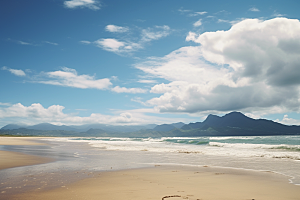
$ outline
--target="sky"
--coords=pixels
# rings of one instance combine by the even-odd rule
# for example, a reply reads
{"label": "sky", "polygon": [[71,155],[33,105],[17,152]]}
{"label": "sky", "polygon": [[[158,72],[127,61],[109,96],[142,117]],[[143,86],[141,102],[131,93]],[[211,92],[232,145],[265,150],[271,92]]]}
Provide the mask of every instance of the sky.
{"label": "sky", "polygon": [[294,0],[266,0],[262,1],[218,0],[154,0],[150,1],[126,0],[1,0],[0,8],[0,127],[13,123],[32,125],[45,122],[60,125],[105,124],[118,125],[159,124],[181,122],[185,123],[202,121],[210,114],[222,115],[234,111],[242,112],[248,116],[256,119],[263,118],[290,125],[300,125],[300,15],[299,11],[300,1]]}

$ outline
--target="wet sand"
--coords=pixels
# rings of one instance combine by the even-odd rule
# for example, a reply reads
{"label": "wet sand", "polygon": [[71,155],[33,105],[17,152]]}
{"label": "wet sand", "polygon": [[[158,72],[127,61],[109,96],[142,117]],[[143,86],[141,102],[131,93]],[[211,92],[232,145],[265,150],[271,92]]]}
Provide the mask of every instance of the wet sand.
{"label": "wet sand", "polygon": [[[52,161],[51,159],[42,157],[29,155],[17,152],[4,151],[0,151],[0,170],[3,169],[22,166],[40,164]],[[0,145],[46,145],[45,143],[35,142],[31,140],[37,139],[39,138],[11,137],[0,137]]]}
{"label": "wet sand", "polygon": [[[154,166],[151,168],[145,168],[105,172],[94,172],[90,177],[79,181],[73,182],[50,189],[43,189],[8,195],[7,193],[0,194],[0,199],[25,200],[34,200],[81,199],[94,200],[92,199],[123,200],[158,200],[156,199],[175,200],[187,199],[194,200],[259,200],[300,200],[300,186],[290,184],[287,177],[270,172],[262,172],[221,168],[217,168],[209,166],[192,167],[182,166]],[[12,161],[11,165],[7,164],[7,167],[16,167],[18,164],[25,165],[37,164],[47,158],[12,152],[2,152],[0,154],[7,157],[0,157],[0,164],[4,166],[4,163]],[[32,138],[0,138],[0,145],[40,145],[43,143],[35,143]],[[44,172],[43,176],[55,179],[51,173]],[[34,179],[35,183],[38,184],[40,180]],[[18,188],[11,188],[8,190],[18,190]]]}

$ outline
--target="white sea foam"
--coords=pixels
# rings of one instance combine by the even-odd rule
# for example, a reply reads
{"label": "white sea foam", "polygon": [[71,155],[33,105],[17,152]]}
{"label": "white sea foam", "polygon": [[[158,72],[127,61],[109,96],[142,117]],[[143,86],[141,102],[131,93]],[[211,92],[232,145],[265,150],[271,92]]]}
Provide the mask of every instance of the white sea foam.
{"label": "white sea foam", "polygon": [[[189,137],[188,138],[182,137],[173,137],[151,138],[113,138],[109,137],[89,138],[55,138],[54,140],[58,141],[81,142],[87,142],[93,147],[101,149],[119,151],[139,151],[162,152],[196,153],[200,153],[206,155],[228,156],[245,157],[257,157],[290,159],[295,160],[300,160],[300,145],[274,144],[264,144],[258,142],[263,142],[269,137],[258,137]],[[233,143],[241,140],[245,142],[242,143]],[[274,142],[274,137],[271,136],[272,142]],[[292,139],[299,139],[299,137],[293,137]],[[282,136],[285,140],[288,136]],[[276,141],[280,139],[275,137]],[[226,143],[231,141],[232,143]]]}
{"label": "white sea foam", "polygon": [[[287,175],[294,178],[292,180],[294,184],[300,184],[300,174],[299,170],[300,166],[300,136],[249,136],[245,137],[173,137],[151,138],[123,138],[101,137],[65,138],[52,138],[48,140],[59,142],[64,142],[87,143],[96,150],[103,151],[109,151],[109,155],[117,153],[118,151],[127,152],[133,155],[157,155],[157,162],[168,161],[167,163],[190,165],[210,165],[234,168],[243,168],[247,169],[272,171]],[[74,156],[81,156],[76,154]]]}

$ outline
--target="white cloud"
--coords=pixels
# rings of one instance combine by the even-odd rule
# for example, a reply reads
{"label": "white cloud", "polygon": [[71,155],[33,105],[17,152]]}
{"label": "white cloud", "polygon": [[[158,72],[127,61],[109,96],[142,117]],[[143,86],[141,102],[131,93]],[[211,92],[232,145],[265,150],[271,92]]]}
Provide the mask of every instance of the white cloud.
{"label": "white cloud", "polygon": [[82,40],[84,41],[80,41],[80,43],[85,44],[92,44],[90,43],[92,42],[88,41]]}
{"label": "white cloud", "polygon": [[255,7],[253,7],[248,10],[254,12],[259,12],[260,10]]}
{"label": "white cloud", "polygon": [[238,18],[234,20],[229,21],[231,20],[218,19],[218,21],[216,22],[221,23],[231,23],[229,24],[234,25],[238,23],[247,19],[248,18]]}
{"label": "white cloud", "polygon": [[157,83],[157,81],[155,80],[140,80],[137,82],[142,83],[150,84],[153,83]]}
{"label": "white cloud", "polygon": [[197,34],[193,32],[189,32],[187,38],[186,36],[186,41],[195,41],[196,39]]}
{"label": "white cloud", "polygon": [[20,41],[16,41],[20,44],[23,45],[32,45],[34,44],[26,42]]}
{"label": "white cloud", "polygon": [[277,17],[281,17],[286,16],[286,14],[282,14],[275,12],[274,13],[272,16]]}
{"label": "white cloud", "polygon": [[114,25],[107,25],[105,29],[107,30],[105,31],[114,32],[120,33],[127,32],[129,29],[127,27],[123,27]]}
{"label": "white cloud", "polygon": [[108,78],[101,79],[97,79],[96,80],[94,76],[84,75],[78,75],[76,70],[65,67],[63,67],[62,70],[51,72],[49,72],[45,73],[49,80],[41,81],[37,81],[37,82],[45,84],[56,85],[68,87],[83,88],[81,89],[91,88],[103,90],[104,89],[108,89],[112,84]]}
{"label": "white cloud", "polygon": [[152,87],[150,92],[161,95],[146,102],[162,112],[185,112],[189,113],[202,112],[221,112],[237,110],[256,113],[260,112],[265,114],[272,113],[280,113],[288,111],[299,111],[300,103],[300,34],[300,22],[294,19],[277,18],[264,21],[256,19],[247,19],[233,25],[231,29],[227,31],[206,32],[200,35],[190,32],[185,40],[197,42],[201,46],[189,47],[183,47],[161,58],[150,58],[146,61],[137,64],[134,66],[147,74],[167,80],[168,84],[158,84]]}
{"label": "white cloud", "polygon": [[44,41],[45,43],[57,46],[59,44],[57,43],[47,41]]}
{"label": "white cloud", "polygon": [[148,105],[144,102],[143,102],[141,97],[135,97],[131,99],[131,101],[139,103],[145,106],[150,106]]}
{"label": "white cloud", "polygon": [[147,91],[146,89],[138,88],[128,88],[116,86],[110,90],[114,91],[112,92],[121,93],[134,93],[132,94],[139,93],[146,93]]}
{"label": "white cloud", "polygon": [[276,121],[275,119],[276,122],[288,125],[300,125],[300,120],[298,119],[289,118],[288,115],[284,115],[284,116],[282,120],[277,119]]}
{"label": "white cloud", "polygon": [[192,10],[184,9],[181,7],[182,8],[178,9],[179,12],[183,14],[188,12],[192,12],[190,11]]}
{"label": "white cloud", "polygon": [[116,53],[129,52],[134,51],[142,47],[141,46],[141,45],[137,43],[131,42],[122,42],[117,40],[117,39],[108,38],[106,39],[100,39],[94,42],[98,47],[102,48],[107,51],[115,52]]}
{"label": "white cloud", "polygon": [[150,28],[144,29],[142,31],[142,37],[141,41],[144,42],[149,42],[153,40],[157,40],[163,37],[165,37],[169,35],[171,31],[170,27],[166,25],[162,26],[155,26],[154,28]]}
{"label": "white cloud", "polygon": [[73,9],[79,7],[81,8],[86,7],[93,10],[97,10],[100,9],[101,5],[98,1],[94,0],[71,0],[69,1],[65,1],[64,4],[67,8],[69,8]]}
{"label": "white cloud", "polygon": [[[127,53],[128,53],[144,48],[144,45],[152,41],[153,40],[157,40],[167,36],[171,33],[171,30],[169,26],[163,25],[165,26],[156,26],[153,28],[142,29],[141,33],[140,40],[136,42],[132,42],[129,38],[124,41],[121,41],[117,39],[113,38],[107,38],[103,39],[103,38],[93,42],[95,45],[107,51],[110,51],[118,54]],[[125,27],[118,27],[114,25],[109,25],[109,27],[107,25],[106,29],[110,29],[111,32],[121,32],[120,29]],[[81,41],[81,43],[88,44],[90,43]]]}
{"label": "white cloud", "polygon": [[123,42],[121,42],[115,39],[100,39],[102,40],[98,40],[94,42],[100,47],[104,48],[105,50],[112,51],[120,51],[120,48],[125,46],[125,43]]}
{"label": "white cloud", "polygon": [[282,18],[276,18],[265,21],[261,21],[257,19],[247,19],[232,26],[230,30],[226,31],[208,32],[199,36],[195,41],[201,44],[201,50],[205,59],[211,62],[219,64],[228,64],[231,68],[235,70],[235,76],[251,78],[253,82],[259,81],[263,81],[270,85],[294,85],[300,83],[300,79],[298,80],[300,74],[299,70],[295,70],[299,67],[300,43],[300,36],[296,33],[300,31],[300,23],[298,20]]}
{"label": "white cloud", "polygon": [[195,12],[191,14],[188,15],[192,17],[195,16],[204,15],[208,13],[205,11],[202,12]]}
{"label": "white cloud", "polygon": [[[52,105],[47,108],[43,107],[40,103],[34,103],[29,106],[25,106],[19,103],[6,107],[0,107],[0,124],[3,126],[9,123],[23,124],[30,125],[41,123],[50,123],[58,125],[71,125],[94,124],[98,123],[100,124],[123,125],[133,125],[142,124],[163,123],[161,122],[172,123],[175,119],[166,118],[155,116],[150,116],[145,113],[158,113],[152,109],[121,110],[117,110],[112,113],[112,115],[105,115],[98,113],[93,113],[86,117],[82,117],[75,113],[64,113],[65,107],[60,105]],[[176,119],[176,121],[182,121],[185,119]]]}
{"label": "white cloud", "polygon": [[218,19],[218,23],[222,23],[222,22],[226,23],[230,23],[232,21],[222,19]]}
{"label": "white cloud", "polygon": [[26,76],[25,72],[23,70],[17,69],[12,69],[5,66],[4,67],[3,65],[2,70],[6,70],[17,76]]}
{"label": "white cloud", "polygon": [[11,104],[10,103],[6,103],[0,102],[0,106],[11,106]]}
{"label": "white cloud", "polygon": [[200,19],[193,24],[194,27],[198,27],[202,25],[202,19]]}

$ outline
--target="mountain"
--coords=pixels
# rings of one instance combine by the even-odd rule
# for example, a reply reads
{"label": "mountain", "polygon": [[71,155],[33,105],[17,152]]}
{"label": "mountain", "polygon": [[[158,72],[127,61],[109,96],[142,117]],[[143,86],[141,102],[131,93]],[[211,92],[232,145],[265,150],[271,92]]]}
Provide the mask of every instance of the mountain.
{"label": "mountain", "polygon": [[170,131],[174,129],[179,128],[179,129],[185,125],[185,124],[181,122],[177,122],[179,123],[167,124],[158,125],[154,128],[152,129],[156,131],[161,131],[165,132]]}
{"label": "mountain", "polygon": [[29,126],[23,125],[9,124],[1,128],[1,130],[12,130],[22,128],[30,129],[35,130],[41,130],[45,131],[56,130],[68,131],[81,132],[85,132],[91,129],[100,129],[109,132],[123,132],[121,133],[140,131],[138,130],[145,129],[151,129],[155,127],[156,126],[155,124],[143,125],[135,125],[121,126],[117,126],[101,124],[91,124],[76,126],[67,126],[65,125],[59,126],[48,123],[42,123],[37,125]]}
{"label": "mountain", "polygon": [[21,135],[44,136],[85,136],[89,137],[93,136],[98,137],[187,137],[210,136],[256,136],[279,135],[300,135],[300,126],[287,126],[270,120],[262,119],[252,119],[239,112],[231,112],[221,117],[214,115],[209,115],[203,122],[199,122],[187,124],[181,122],[172,124],[131,126],[117,126],[98,124],[94,124],[79,126],[58,126],[46,123],[34,125],[34,126],[21,127],[20,125],[10,124],[0,129],[0,135]]}
{"label": "mountain", "polygon": [[9,124],[5,126],[0,129],[6,130],[9,130],[23,128],[27,126],[25,125],[11,124]]}
{"label": "mountain", "polygon": [[181,128],[185,125],[183,122],[180,122],[171,124],[172,125],[175,127],[180,129]]}
{"label": "mountain", "polygon": [[190,131],[190,133],[198,131],[199,135],[205,135],[209,136],[214,135],[222,136],[247,135],[282,135],[289,134],[293,135],[296,134],[300,134],[300,126],[289,126],[274,122],[270,120],[262,119],[254,119],[250,118],[239,112],[231,112],[221,117],[214,115],[210,115],[202,122],[191,123],[183,126],[181,129],[186,131]]}
{"label": "mountain", "polygon": [[170,131],[173,129],[176,129],[176,127],[172,125],[166,124],[161,124],[163,125],[158,125],[154,128],[152,129],[156,131],[161,131],[165,132]]}

